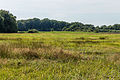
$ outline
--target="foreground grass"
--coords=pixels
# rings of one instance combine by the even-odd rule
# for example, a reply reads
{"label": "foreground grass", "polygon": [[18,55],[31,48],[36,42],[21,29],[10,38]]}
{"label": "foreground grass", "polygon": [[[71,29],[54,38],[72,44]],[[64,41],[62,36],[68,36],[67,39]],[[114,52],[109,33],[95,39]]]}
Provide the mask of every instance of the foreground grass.
{"label": "foreground grass", "polygon": [[98,34],[92,33],[71,32],[39,32],[41,33],[31,34],[26,33],[24,34],[0,34],[0,80],[114,80],[119,80],[120,78],[120,43],[119,38],[120,40],[120,34],[108,34],[96,33]]}

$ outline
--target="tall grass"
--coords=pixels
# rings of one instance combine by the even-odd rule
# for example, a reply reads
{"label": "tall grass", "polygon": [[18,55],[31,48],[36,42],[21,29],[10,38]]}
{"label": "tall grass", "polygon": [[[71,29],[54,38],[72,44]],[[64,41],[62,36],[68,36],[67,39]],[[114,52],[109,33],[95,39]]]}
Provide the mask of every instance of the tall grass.
{"label": "tall grass", "polygon": [[30,34],[25,33],[23,34],[0,34],[0,80],[119,80],[120,78],[120,71],[119,73],[120,67],[120,45],[119,41],[120,37],[120,34],[101,34],[97,33],[97,34],[93,33],[89,33],[71,32],[40,32],[42,33]]}

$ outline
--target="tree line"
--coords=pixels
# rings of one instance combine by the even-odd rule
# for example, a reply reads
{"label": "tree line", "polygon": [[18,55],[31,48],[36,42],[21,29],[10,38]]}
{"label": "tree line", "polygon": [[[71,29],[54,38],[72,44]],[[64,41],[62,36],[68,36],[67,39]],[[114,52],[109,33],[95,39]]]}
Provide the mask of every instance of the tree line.
{"label": "tree line", "polygon": [[32,18],[34,19],[22,20],[18,20],[17,22],[18,26],[18,30],[21,31],[28,31],[30,29],[37,29],[39,31],[78,31],[91,32],[95,30],[95,29],[94,25],[89,24],[85,24],[78,22],[74,22],[70,23],[63,21],[51,20],[47,18],[41,20],[38,18]]}
{"label": "tree line", "polygon": [[34,18],[32,19],[22,20],[18,20],[17,22],[18,26],[18,30],[21,31],[27,31],[31,29],[35,29],[39,31],[75,31],[90,32],[97,32],[95,33],[102,32],[120,32],[120,24],[108,25],[110,26],[105,25],[99,26],[95,26],[91,24],[84,24],[80,22],[71,22],[71,23],[63,21],[51,20],[47,18],[41,20],[38,18]]}
{"label": "tree line", "polygon": [[38,18],[29,19],[25,20],[16,20],[16,15],[15,17],[12,13],[8,12],[10,11],[0,10],[0,33],[15,33],[19,31],[26,31],[34,29],[34,31],[38,30],[39,31],[75,31],[90,32],[97,32],[95,33],[102,32],[120,32],[120,24],[108,25],[110,26],[105,25],[99,26],[95,26],[91,24],[84,24],[80,22],[71,22],[71,23],[63,21],[51,20],[47,18],[41,20]]}

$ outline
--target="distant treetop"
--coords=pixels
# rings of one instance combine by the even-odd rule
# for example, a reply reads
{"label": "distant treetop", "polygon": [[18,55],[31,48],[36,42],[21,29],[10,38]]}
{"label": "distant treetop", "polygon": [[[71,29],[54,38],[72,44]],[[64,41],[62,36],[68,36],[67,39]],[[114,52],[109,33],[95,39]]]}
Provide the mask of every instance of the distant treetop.
{"label": "distant treetop", "polygon": [[0,10],[0,33],[16,33],[17,31],[17,25],[16,20],[16,16],[12,16],[14,15],[8,12],[10,11]]}

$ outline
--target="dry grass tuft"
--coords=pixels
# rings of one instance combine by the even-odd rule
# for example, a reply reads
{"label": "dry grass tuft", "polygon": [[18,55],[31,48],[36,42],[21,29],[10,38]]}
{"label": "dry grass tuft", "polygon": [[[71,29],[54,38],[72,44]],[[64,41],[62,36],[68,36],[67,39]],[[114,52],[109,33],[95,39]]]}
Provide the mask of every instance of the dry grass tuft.
{"label": "dry grass tuft", "polygon": [[111,54],[111,55],[107,57],[107,60],[111,61],[115,63],[120,64],[120,54],[118,53],[114,54]]}

